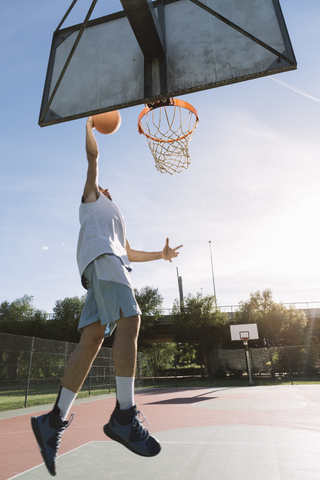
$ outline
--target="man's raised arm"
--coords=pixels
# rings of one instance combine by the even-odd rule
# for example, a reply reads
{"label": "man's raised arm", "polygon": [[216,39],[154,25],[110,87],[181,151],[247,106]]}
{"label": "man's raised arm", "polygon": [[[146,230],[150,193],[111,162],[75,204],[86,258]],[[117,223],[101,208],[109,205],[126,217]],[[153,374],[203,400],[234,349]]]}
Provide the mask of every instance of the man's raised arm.
{"label": "man's raised arm", "polygon": [[99,196],[98,181],[98,162],[99,154],[98,145],[93,133],[93,121],[92,117],[89,117],[86,124],[86,150],[88,165],[87,177],[83,193],[84,203],[95,202]]}
{"label": "man's raised arm", "polygon": [[131,249],[128,240],[126,245],[127,253],[128,258],[130,262],[145,262],[159,259],[163,259],[168,260],[171,262],[173,258],[177,257],[180,253],[176,251],[184,245],[181,245],[173,249],[169,245],[169,238],[166,239],[166,244],[162,251],[156,252],[149,252],[139,251]]}

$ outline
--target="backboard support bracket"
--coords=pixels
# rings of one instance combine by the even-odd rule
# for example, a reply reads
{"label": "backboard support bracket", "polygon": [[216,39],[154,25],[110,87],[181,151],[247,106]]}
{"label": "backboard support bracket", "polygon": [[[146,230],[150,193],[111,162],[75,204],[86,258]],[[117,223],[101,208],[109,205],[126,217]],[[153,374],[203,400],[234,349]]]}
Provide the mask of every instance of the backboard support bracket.
{"label": "backboard support bracket", "polygon": [[162,43],[164,50],[160,55],[155,57],[149,58],[145,56],[144,61],[144,94],[145,98],[156,97],[154,96],[166,94],[167,90],[167,64],[165,48],[165,33],[164,10],[163,0],[160,5],[157,6],[158,17],[157,19],[159,28],[160,28],[163,40]]}
{"label": "backboard support bracket", "polygon": [[140,47],[145,59],[150,59],[159,57],[165,54],[165,46],[163,29],[155,12],[155,10],[151,0],[120,0],[131,27]]}
{"label": "backboard support bracket", "polygon": [[269,51],[274,54],[278,56],[278,57],[291,65],[295,65],[295,61],[292,60],[265,43],[242,28],[235,24],[212,9],[198,0],[189,0],[193,3],[209,13],[217,18],[224,23],[228,25],[232,28],[236,30],[240,33]]}
{"label": "backboard support bracket", "polygon": [[120,0],[133,32],[144,56],[144,96],[147,98],[158,95],[164,94],[167,90],[166,60],[165,49],[164,24],[164,11],[163,2],[157,7],[158,17],[151,0]]}

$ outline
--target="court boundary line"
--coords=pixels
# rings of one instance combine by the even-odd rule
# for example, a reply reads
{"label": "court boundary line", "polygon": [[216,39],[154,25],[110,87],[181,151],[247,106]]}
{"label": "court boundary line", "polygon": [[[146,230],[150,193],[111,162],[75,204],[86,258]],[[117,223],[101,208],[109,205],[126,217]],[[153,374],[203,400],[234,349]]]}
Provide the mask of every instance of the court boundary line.
{"label": "court boundary line", "polygon": [[[45,464],[43,462],[33,467],[18,474],[14,476],[7,479],[8,480],[12,480],[39,467]],[[70,453],[79,449],[92,443],[96,443],[94,441],[90,441],[71,450],[62,454],[59,454],[59,458],[60,458]]]}

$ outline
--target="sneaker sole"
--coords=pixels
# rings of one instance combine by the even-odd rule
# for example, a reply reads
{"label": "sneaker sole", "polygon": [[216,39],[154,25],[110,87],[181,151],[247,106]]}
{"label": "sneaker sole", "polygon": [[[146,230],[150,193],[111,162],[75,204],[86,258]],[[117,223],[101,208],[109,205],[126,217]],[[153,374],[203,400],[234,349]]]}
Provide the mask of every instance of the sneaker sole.
{"label": "sneaker sole", "polygon": [[132,452],[140,456],[147,457],[152,457],[157,455],[160,453],[161,447],[160,447],[158,452],[151,454],[143,454],[136,450],[121,437],[116,434],[111,430],[109,428],[107,423],[103,428],[104,432],[108,437],[117,442],[120,443]]}
{"label": "sneaker sole", "polygon": [[39,449],[45,464],[49,472],[52,476],[56,476],[56,472],[53,471],[48,464],[46,457],[45,459],[44,450],[44,446],[42,436],[39,427],[38,422],[36,417],[31,417],[31,423],[32,429],[37,441]]}

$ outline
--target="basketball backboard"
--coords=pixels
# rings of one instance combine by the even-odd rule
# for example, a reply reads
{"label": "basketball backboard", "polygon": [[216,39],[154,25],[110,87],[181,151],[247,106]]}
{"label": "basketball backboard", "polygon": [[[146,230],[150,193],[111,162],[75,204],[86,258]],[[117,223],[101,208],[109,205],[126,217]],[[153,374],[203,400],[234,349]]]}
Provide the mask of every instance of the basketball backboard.
{"label": "basketball backboard", "polygon": [[295,69],[297,64],[278,0],[158,0],[153,3],[149,0],[121,0],[122,11],[90,21],[90,14],[98,0],[94,0],[83,23],[66,28],[61,28],[61,23],[54,33],[45,84],[39,120],[39,125],[44,126],[84,117],[89,115],[151,102]]}
{"label": "basketball backboard", "polygon": [[230,325],[231,340],[234,341],[240,340],[244,341],[251,340],[255,340],[259,339],[258,333],[257,324],[239,324],[237,325]]}

